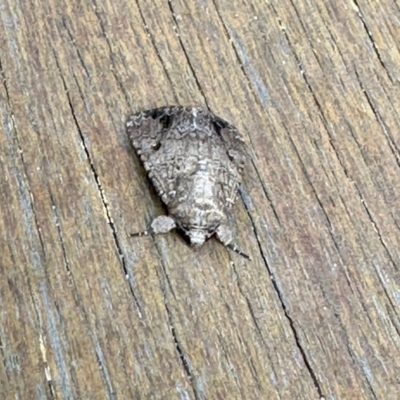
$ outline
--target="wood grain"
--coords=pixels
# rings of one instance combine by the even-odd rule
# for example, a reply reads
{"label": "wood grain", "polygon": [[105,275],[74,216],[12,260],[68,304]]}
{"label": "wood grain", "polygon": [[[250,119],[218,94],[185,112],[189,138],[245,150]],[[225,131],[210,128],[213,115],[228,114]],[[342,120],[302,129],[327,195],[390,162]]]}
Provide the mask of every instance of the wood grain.
{"label": "wood grain", "polygon": [[[400,6],[393,0],[322,1],[258,0],[85,1],[35,0],[28,2],[5,0],[0,5],[0,205],[0,398],[11,399],[399,399],[400,387],[400,122],[398,114],[400,107]],[[236,208],[239,244],[253,257],[249,263],[212,239],[196,251],[177,233],[155,237],[129,238],[129,233],[143,230],[154,217],[165,212],[130,145],[123,125],[130,112],[169,104],[204,105],[239,128],[254,154],[246,168],[241,199]]]}

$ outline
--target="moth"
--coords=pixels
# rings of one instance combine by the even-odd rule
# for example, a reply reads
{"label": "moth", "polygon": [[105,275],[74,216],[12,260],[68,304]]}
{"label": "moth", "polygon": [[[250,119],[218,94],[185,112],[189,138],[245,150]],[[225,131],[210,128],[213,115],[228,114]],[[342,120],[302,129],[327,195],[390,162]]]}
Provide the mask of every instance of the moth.
{"label": "moth", "polygon": [[232,207],[237,197],[243,169],[248,152],[244,140],[235,127],[206,109],[197,107],[168,106],[144,111],[131,115],[126,122],[127,133],[156,191],[168,209],[168,215],[157,216],[152,222],[148,230],[138,233],[131,234],[131,236],[166,233],[177,228],[187,236],[192,246],[196,247],[200,246],[213,235],[228,248],[249,259],[248,255],[244,253],[235,241],[235,221],[232,211]]}

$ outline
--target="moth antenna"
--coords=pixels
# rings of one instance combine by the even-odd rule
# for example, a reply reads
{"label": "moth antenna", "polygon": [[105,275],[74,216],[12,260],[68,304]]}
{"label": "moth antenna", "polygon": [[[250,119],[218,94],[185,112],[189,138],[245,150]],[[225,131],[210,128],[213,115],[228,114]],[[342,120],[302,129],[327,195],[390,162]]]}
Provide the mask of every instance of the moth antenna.
{"label": "moth antenna", "polygon": [[131,232],[130,237],[147,236],[151,234],[156,234],[154,235],[160,234],[167,233],[173,229],[176,228],[176,224],[173,218],[169,217],[170,216],[161,215],[154,219],[150,225],[147,230],[140,232],[136,233],[132,233]]}
{"label": "moth antenna", "polygon": [[150,234],[149,230],[146,230],[141,232],[131,233],[130,232],[129,237],[135,237],[148,236]]}
{"label": "moth antenna", "polygon": [[247,255],[238,245],[234,243],[231,243],[227,245],[227,247],[236,253],[240,255],[246,259],[249,260],[251,260],[250,256]]}

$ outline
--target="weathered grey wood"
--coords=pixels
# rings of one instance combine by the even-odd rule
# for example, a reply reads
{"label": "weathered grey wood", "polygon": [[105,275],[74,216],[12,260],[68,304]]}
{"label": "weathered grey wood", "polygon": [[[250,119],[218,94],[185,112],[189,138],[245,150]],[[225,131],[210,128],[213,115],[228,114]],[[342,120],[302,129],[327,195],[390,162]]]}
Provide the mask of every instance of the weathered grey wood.
{"label": "weathered grey wood", "polygon": [[[400,295],[400,143],[399,42],[400,6],[391,0],[325,1],[158,0],[73,2],[53,0],[7,1],[0,3],[0,205],[0,398],[17,399],[398,399],[400,390]],[[233,124],[244,134],[254,156],[245,169],[242,199],[237,206],[238,240],[254,260],[247,262],[212,239],[198,250],[191,249],[177,233],[157,237],[129,238],[129,233],[143,230],[155,215],[165,212],[130,145],[124,129],[125,118],[130,112],[170,104],[204,104]]]}

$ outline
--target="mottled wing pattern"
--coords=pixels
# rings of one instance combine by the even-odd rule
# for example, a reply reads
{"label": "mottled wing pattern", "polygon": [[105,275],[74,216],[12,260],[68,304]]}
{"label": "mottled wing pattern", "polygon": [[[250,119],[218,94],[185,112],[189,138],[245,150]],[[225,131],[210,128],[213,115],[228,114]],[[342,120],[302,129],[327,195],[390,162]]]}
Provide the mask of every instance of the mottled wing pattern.
{"label": "mottled wing pattern", "polygon": [[228,176],[224,181],[228,184],[224,186],[225,197],[230,201],[228,201],[227,208],[231,206],[237,198],[239,186],[241,182],[241,176],[244,166],[245,161],[248,156],[248,151],[247,146],[238,130],[227,122],[214,114],[211,114],[216,130],[216,132],[222,140],[224,144],[228,158],[232,163],[233,165],[226,163],[225,167],[227,168]]}
{"label": "mottled wing pattern", "polygon": [[179,114],[183,112],[184,108],[180,106],[170,106],[145,111],[134,114],[129,117],[126,124],[127,132],[137,153],[139,156],[157,192],[164,202],[168,205],[168,180],[163,176],[163,172],[168,170],[161,160],[157,159],[157,155],[168,133],[172,123],[172,119],[179,118]]}
{"label": "mottled wing pattern", "polygon": [[148,160],[151,154],[155,153],[160,146],[163,134],[167,131],[170,124],[170,118],[182,111],[182,107],[163,107],[151,110],[148,110],[131,115],[128,119],[126,124],[128,134],[136,151],[144,162]]}
{"label": "mottled wing pattern", "polygon": [[222,139],[224,143],[229,157],[236,167],[241,175],[243,170],[245,161],[248,156],[248,152],[246,143],[244,141],[242,136],[235,127],[231,125],[227,122],[221,118],[213,114],[211,114],[218,133]]}

